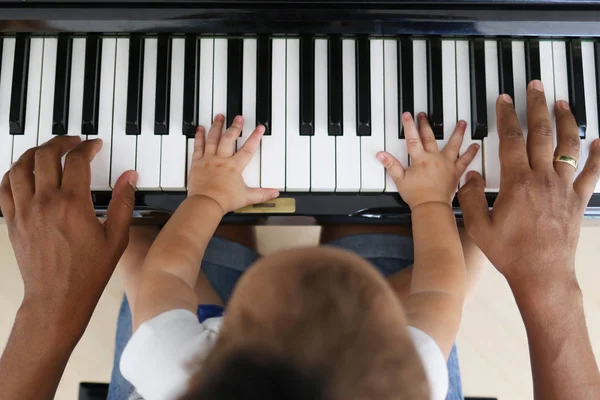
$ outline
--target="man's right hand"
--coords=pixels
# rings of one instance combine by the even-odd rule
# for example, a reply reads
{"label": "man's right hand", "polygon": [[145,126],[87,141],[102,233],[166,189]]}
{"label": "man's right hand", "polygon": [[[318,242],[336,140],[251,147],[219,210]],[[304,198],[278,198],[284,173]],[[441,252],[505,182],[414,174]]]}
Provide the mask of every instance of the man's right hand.
{"label": "man's right hand", "polygon": [[491,212],[484,195],[484,181],[480,174],[471,173],[467,182],[458,193],[468,234],[509,282],[524,282],[532,290],[539,287],[544,290],[555,281],[575,280],[574,260],[583,214],[600,175],[600,140],[593,141],[587,162],[575,180],[575,168],[569,164],[553,161],[555,155],[565,155],[578,160],[580,141],[577,126],[567,102],[558,101],[555,108],[558,143],[556,149],[544,92],[540,81],[532,81],[527,92],[527,115],[528,129],[527,144],[524,138],[510,97],[503,95],[497,101],[498,128],[500,144],[501,186]]}

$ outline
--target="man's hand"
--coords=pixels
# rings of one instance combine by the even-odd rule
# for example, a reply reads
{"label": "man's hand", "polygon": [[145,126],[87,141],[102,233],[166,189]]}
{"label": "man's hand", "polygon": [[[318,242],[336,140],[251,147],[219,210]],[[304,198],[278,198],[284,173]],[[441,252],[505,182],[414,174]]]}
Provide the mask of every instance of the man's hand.
{"label": "man's hand", "polygon": [[280,193],[274,189],[248,188],[243,179],[242,172],[251,160],[259,145],[265,130],[262,126],[258,126],[243,146],[234,154],[235,143],[241,132],[244,121],[242,116],[237,116],[234,120],[232,126],[223,133],[224,115],[218,114],[215,119],[206,139],[204,127],[199,127],[195,135],[194,151],[188,187],[188,196],[202,195],[212,199],[220,206],[223,214],[227,213],[251,204],[261,203],[276,198]]}
{"label": "man's hand", "polygon": [[556,150],[544,93],[529,86],[528,93],[528,136],[526,145],[511,99],[502,95],[497,102],[498,127],[500,142],[501,188],[493,207],[493,211],[489,212],[484,194],[484,181],[478,173],[470,173],[467,184],[458,192],[467,231],[472,239],[482,250],[498,270],[509,280],[526,280],[531,289],[539,285],[551,284],[553,280],[574,278],[574,258],[583,214],[600,175],[600,139],[592,143],[588,161],[574,182],[575,168],[569,164],[553,161],[554,155],[565,155],[578,160],[580,141],[576,123],[566,101],[558,101],[555,108],[558,143]]}
{"label": "man's hand", "polygon": [[578,159],[580,142],[578,130],[574,118],[565,100],[557,102],[555,108],[558,143],[555,150],[553,133],[541,81],[531,81],[527,93],[528,138],[526,144],[511,100],[507,95],[502,95],[497,102],[501,179],[500,192],[490,213],[484,194],[484,181],[478,173],[471,173],[467,182],[459,192],[466,230],[472,239],[507,280],[513,292],[527,331],[536,399],[583,399],[600,398],[600,374],[592,351],[586,326],[581,294],[575,274],[574,261],[582,217],[600,175],[600,139],[593,142],[585,165],[575,180],[576,168],[566,163],[553,161],[555,154]]}
{"label": "man's hand", "polygon": [[[134,190],[137,180],[137,174],[131,170],[121,176],[114,188],[113,197],[108,209],[106,222],[102,223],[96,218],[90,192],[90,163],[103,144],[99,140],[80,142],[79,137],[56,137],[42,146],[28,150],[3,177],[0,190],[0,204],[24,283],[24,294],[23,307],[50,328],[56,326],[66,335],[71,333],[76,341],[83,332],[96,305],[128,242],[128,234],[134,203]],[[67,153],[64,170],[61,165],[61,157]]]}
{"label": "man's hand", "polygon": [[444,203],[451,206],[460,178],[477,153],[478,145],[472,144],[463,155],[459,157],[459,152],[464,136],[466,125],[465,121],[459,121],[455,130],[444,149],[440,151],[426,115],[422,112],[419,116],[419,131],[409,113],[403,113],[402,121],[406,135],[407,149],[411,159],[410,167],[404,166],[390,153],[383,151],[378,153],[377,157],[392,177],[402,198],[412,210],[421,204],[430,203]]}

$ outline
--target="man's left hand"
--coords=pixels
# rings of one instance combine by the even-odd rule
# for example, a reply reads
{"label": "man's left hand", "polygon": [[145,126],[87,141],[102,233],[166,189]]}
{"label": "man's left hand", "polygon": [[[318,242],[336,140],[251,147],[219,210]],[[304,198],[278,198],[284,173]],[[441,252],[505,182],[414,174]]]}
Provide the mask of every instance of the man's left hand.
{"label": "man's left hand", "polygon": [[[24,298],[22,308],[26,308],[36,320],[51,328],[59,326],[66,335],[68,328],[76,341],[82,334],[100,297],[128,243],[128,233],[134,205],[134,197],[137,174],[133,171],[128,171],[121,176],[114,187],[112,199],[108,208],[106,221],[102,224],[96,217],[90,192],[91,176],[91,162],[102,146],[101,140],[80,142],[79,137],[55,137],[43,145],[26,151],[4,176],[0,186],[0,206],[7,225],[10,238],[24,282]],[[64,171],[60,159],[66,154]]]}

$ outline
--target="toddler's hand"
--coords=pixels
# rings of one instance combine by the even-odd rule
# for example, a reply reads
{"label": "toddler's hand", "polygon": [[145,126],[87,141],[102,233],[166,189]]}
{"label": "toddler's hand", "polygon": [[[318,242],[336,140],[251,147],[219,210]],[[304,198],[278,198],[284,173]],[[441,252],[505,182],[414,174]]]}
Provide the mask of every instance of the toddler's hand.
{"label": "toddler's hand", "polygon": [[214,199],[221,207],[224,214],[249,205],[265,202],[278,197],[279,192],[274,189],[248,188],[243,179],[242,172],[249,162],[259,145],[265,130],[263,126],[258,126],[243,146],[234,154],[235,143],[241,132],[243,125],[243,119],[240,115],[236,117],[231,127],[222,134],[225,116],[218,114],[215,119],[206,139],[204,127],[198,127],[195,135],[194,150],[188,186],[188,196],[202,195]]}
{"label": "toddler's hand", "polygon": [[471,145],[461,157],[458,156],[466,126],[465,121],[460,121],[444,149],[440,153],[432,130],[425,113],[419,114],[419,132],[409,112],[402,115],[408,153],[410,157],[410,166],[405,169],[396,158],[386,152],[379,152],[377,156],[393,179],[403,200],[413,209],[421,204],[431,202],[441,202],[451,204],[457,189],[460,178],[477,153],[479,146],[475,144]]}

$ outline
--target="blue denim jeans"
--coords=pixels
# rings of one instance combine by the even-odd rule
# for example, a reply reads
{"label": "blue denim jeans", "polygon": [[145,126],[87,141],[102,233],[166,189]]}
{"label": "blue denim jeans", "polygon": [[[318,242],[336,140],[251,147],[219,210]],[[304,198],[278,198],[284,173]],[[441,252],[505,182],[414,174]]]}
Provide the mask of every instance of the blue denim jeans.
{"label": "blue denim jeans", "polygon": [[[385,277],[412,265],[414,257],[412,239],[408,237],[385,234],[362,234],[342,238],[328,244],[330,245],[354,252],[366,259]],[[222,300],[226,304],[238,280],[247,268],[258,259],[258,254],[244,246],[215,236],[210,242],[205,253],[201,266],[209,281]],[[126,400],[133,391],[131,384],[122,377],[119,368],[119,362],[125,346],[132,335],[131,313],[127,300],[124,296],[118,319],[114,362],[112,375],[109,389],[108,400]],[[462,386],[456,346],[454,346],[448,360],[449,378],[449,390],[446,400],[456,400],[463,399]]]}

